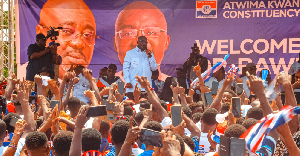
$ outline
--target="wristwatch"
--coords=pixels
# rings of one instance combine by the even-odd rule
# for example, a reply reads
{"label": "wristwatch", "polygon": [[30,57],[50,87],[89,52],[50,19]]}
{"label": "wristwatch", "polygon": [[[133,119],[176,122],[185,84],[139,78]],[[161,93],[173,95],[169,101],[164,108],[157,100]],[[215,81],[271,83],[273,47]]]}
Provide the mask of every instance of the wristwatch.
{"label": "wristwatch", "polygon": [[215,149],[210,146],[209,149],[215,151]]}

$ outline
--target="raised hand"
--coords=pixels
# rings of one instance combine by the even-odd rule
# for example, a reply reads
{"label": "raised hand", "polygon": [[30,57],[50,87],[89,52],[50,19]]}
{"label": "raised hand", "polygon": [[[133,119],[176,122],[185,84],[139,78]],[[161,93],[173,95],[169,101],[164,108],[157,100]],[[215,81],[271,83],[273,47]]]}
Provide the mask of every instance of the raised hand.
{"label": "raised hand", "polygon": [[136,76],[136,81],[138,81],[142,88],[148,89],[147,90],[151,88],[150,86],[150,82],[149,84],[148,80],[145,80],[142,75],[141,78],[138,76]]}
{"label": "raised hand", "polygon": [[141,89],[138,87],[138,83],[136,83],[135,88],[133,92],[133,95],[134,97],[139,99],[141,93]]}
{"label": "raised hand", "polygon": [[93,78],[91,74],[90,75],[90,70],[86,68],[84,68],[83,71],[83,75],[87,80],[92,81]]}
{"label": "raised hand", "polygon": [[27,85],[22,82],[20,82],[20,83],[17,96],[17,100],[22,104],[27,101],[28,102],[29,97]]}
{"label": "raised hand", "polygon": [[179,125],[175,127],[172,125],[170,125],[171,131],[180,135],[181,136],[185,135],[184,134],[184,130],[185,132],[184,128],[186,127],[186,124],[184,120],[179,124]]}
{"label": "raised hand", "polygon": [[152,103],[150,106],[150,109],[147,109],[143,111],[143,117],[148,119],[148,120],[152,119]]}
{"label": "raised hand", "polygon": [[79,82],[79,78],[77,77],[73,78],[72,81],[73,85],[77,84]]}
{"label": "raised hand", "polygon": [[38,85],[42,85],[43,83],[42,77],[39,75],[35,75],[34,80],[34,82]]}
{"label": "raised hand", "polygon": [[84,90],[84,95],[88,98],[90,99],[94,97],[95,97],[94,92],[95,91],[87,90],[85,92]]}
{"label": "raised hand", "polygon": [[133,118],[131,115],[129,125],[129,129],[127,133],[125,141],[127,142],[125,143],[133,144],[137,138],[141,131],[142,130],[138,127],[133,127],[132,124]]}
{"label": "raised hand", "polygon": [[190,88],[188,94],[190,97],[194,97],[193,96],[195,92],[192,88]]}
{"label": "raised hand", "polygon": [[124,110],[124,105],[118,102],[117,103],[116,101],[115,105],[114,109],[115,107],[114,114],[118,116],[123,116]]}
{"label": "raised hand", "polygon": [[277,77],[277,82],[281,85],[290,85],[291,83],[291,76],[284,72],[280,72],[276,77]]}
{"label": "raised hand", "polygon": [[217,142],[216,144],[216,142],[212,140],[211,136],[213,135],[213,132],[209,131],[207,137],[210,144],[211,148],[216,149]]}
{"label": "raised hand", "polygon": [[263,94],[264,96],[265,92],[264,89],[265,91],[265,89],[261,79],[255,76],[251,75],[250,75],[247,71],[246,74],[249,80],[248,88],[255,94],[258,95]]}
{"label": "raised hand", "polygon": [[117,101],[121,102],[124,98],[125,94],[125,90],[124,93],[121,95],[118,91],[118,90],[113,91],[115,92],[115,96],[116,100]]}
{"label": "raised hand", "polygon": [[71,79],[75,77],[75,72],[69,72],[71,71],[64,73],[63,77],[63,81],[64,79],[66,81]]}
{"label": "raised hand", "polygon": [[223,86],[227,87],[231,85],[235,78],[235,75],[233,74],[229,76],[227,76],[227,77],[223,83]]}
{"label": "raised hand", "polygon": [[169,156],[178,156],[182,155],[180,154],[181,148],[180,143],[177,139],[176,141],[176,136],[171,133],[173,132],[169,131],[168,130],[167,135],[165,130],[162,130],[161,133],[161,135],[163,147],[162,155]]}
{"label": "raised hand", "polygon": [[197,67],[196,65],[193,69],[193,71],[195,71],[197,76],[200,77],[201,77],[201,68],[199,64],[199,61],[197,65]]}
{"label": "raised hand", "polygon": [[23,133],[24,129],[27,124],[27,122],[25,120],[19,119],[15,124],[14,134],[21,135]]}
{"label": "raised hand", "polygon": [[181,87],[178,87],[178,92],[180,95],[185,94],[185,88]]}
{"label": "raised hand", "polygon": [[173,85],[170,85],[170,87],[173,93],[178,94],[179,92],[179,87],[177,86],[179,86],[178,82],[176,87],[173,87]]}
{"label": "raised hand", "polygon": [[85,123],[90,119],[88,118],[86,118],[87,113],[89,109],[89,106],[87,105],[83,105],[85,106],[81,106],[81,108],[80,108],[78,113],[77,116],[75,124],[76,127],[81,128],[83,127]]}

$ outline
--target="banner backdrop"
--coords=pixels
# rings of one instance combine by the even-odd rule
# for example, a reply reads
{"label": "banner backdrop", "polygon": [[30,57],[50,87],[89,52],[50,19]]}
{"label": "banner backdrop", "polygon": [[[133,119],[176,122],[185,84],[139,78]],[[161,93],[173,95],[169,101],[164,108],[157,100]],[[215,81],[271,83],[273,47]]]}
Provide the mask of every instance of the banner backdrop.
{"label": "banner backdrop", "polygon": [[71,63],[83,64],[93,71],[93,76],[98,77],[100,69],[114,62],[118,67],[118,71],[122,71],[122,63],[127,51],[134,48],[137,40],[136,36],[145,35],[148,39],[148,49],[152,50],[163,74],[171,76],[177,75],[175,68],[182,66],[189,56],[194,43],[198,44],[201,54],[209,59],[209,66],[222,60],[226,54],[230,53],[225,70],[228,71],[230,64],[236,64],[240,69],[250,62],[257,64],[257,73],[262,69],[269,69],[273,75],[283,70],[287,72],[291,64],[298,60],[298,54],[300,50],[300,0],[247,1],[243,0],[209,0],[205,1],[185,0],[153,0],[145,1],[123,0],[23,0],[18,0],[16,10],[17,16],[17,49],[18,77],[24,76],[28,59],[27,50],[28,45],[35,42],[35,34],[40,33],[48,34],[49,26],[58,27],[63,27],[56,42],[60,44],[57,52],[63,57],[63,64],[59,71],[68,70]]}

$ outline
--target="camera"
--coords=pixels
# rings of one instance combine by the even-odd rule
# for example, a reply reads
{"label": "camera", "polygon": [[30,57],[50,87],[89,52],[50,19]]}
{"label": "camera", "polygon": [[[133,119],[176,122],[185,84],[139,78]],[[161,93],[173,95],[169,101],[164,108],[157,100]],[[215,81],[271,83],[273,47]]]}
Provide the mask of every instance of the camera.
{"label": "camera", "polygon": [[55,43],[55,40],[57,40],[57,36],[59,36],[59,31],[55,31],[55,29],[64,29],[61,27],[56,27],[58,28],[52,27],[50,25],[50,29],[47,33],[47,37],[46,35],[47,40],[49,37],[52,42],[50,42],[49,46],[54,45],[60,46],[60,44],[59,43]]}

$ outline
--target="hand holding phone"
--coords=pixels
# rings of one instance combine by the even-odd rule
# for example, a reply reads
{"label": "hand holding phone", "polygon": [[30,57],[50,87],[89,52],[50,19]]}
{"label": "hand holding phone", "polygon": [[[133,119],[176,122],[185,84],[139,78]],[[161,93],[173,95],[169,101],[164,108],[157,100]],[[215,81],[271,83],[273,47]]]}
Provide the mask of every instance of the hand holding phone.
{"label": "hand holding phone", "polygon": [[175,106],[171,106],[172,121],[172,125],[175,127],[179,125],[182,121],[182,110],[181,105],[173,105]]}
{"label": "hand holding phone", "polygon": [[161,134],[160,132],[147,129],[143,129],[145,128],[141,129],[141,132],[139,136],[139,147],[141,147],[142,143],[149,145],[155,146],[158,147],[162,147],[162,143]]}
{"label": "hand holding phone", "polygon": [[234,116],[234,117],[239,118],[241,117],[241,101],[240,97],[232,97],[231,102],[232,107],[231,109]]}
{"label": "hand holding phone", "polygon": [[105,116],[107,115],[106,106],[104,105],[100,105],[98,106],[90,106],[88,111],[86,117],[92,117]]}
{"label": "hand holding phone", "polygon": [[218,90],[219,82],[213,81],[212,83],[211,94],[213,95],[217,95]]}
{"label": "hand holding phone", "polygon": [[122,95],[124,93],[124,89],[125,83],[123,82],[118,82],[118,92]]}

